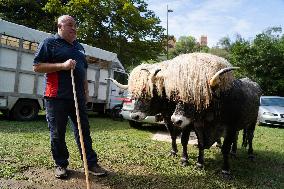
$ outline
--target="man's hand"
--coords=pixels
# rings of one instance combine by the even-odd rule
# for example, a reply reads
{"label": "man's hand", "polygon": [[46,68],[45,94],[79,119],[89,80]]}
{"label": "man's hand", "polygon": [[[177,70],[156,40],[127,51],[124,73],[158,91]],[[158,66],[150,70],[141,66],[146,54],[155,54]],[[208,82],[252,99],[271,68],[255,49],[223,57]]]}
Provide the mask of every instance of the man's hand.
{"label": "man's hand", "polygon": [[88,102],[92,102],[92,99],[89,95],[89,91],[87,90],[85,90],[85,95],[86,105]]}
{"label": "man's hand", "polygon": [[75,69],[76,63],[76,61],[72,59],[69,59],[63,63],[62,64],[62,70],[66,70]]}

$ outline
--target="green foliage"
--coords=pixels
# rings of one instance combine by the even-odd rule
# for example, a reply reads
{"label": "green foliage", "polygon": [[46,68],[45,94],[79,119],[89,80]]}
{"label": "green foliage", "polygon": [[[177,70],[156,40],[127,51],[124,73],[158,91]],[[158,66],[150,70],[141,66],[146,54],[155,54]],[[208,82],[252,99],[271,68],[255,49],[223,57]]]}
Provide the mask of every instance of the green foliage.
{"label": "green foliage", "polygon": [[284,96],[284,47],[284,36],[280,37],[279,34],[281,32],[281,28],[271,28],[258,35],[257,34],[254,40],[250,42],[240,38],[231,45],[230,55],[230,59],[231,63],[237,66],[241,66],[241,72],[238,73],[243,76],[248,76],[258,82],[261,86],[265,95],[277,95]]}
{"label": "green foliage", "polygon": [[[198,149],[192,145],[188,145],[189,157],[189,167],[184,167],[180,165],[180,153],[178,158],[168,157],[168,154],[171,147],[170,143],[152,140],[152,131],[145,129],[136,129],[130,128],[127,122],[119,122],[104,118],[90,117],[90,123],[91,133],[94,147],[99,156],[99,159],[102,165],[113,172],[107,179],[99,180],[96,182],[103,182],[107,186],[112,186],[115,188],[158,188],[170,189],[175,188],[261,188],[283,188],[284,172],[283,168],[284,160],[284,149],[282,148],[284,144],[284,130],[279,128],[260,127],[256,127],[254,142],[254,151],[257,155],[254,162],[249,161],[247,157],[247,151],[240,147],[240,142],[239,140],[238,159],[230,159],[232,170],[234,177],[232,180],[227,180],[217,173],[221,171],[222,157],[220,149],[212,147],[211,149],[205,151],[205,169],[196,169],[195,165],[198,153]],[[25,178],[23,172],[29,168],[45,170],[53,168],[53,161],[51,157],[49,139],[49,131],[43,115],[39,121],[27,122],[5,121],[0,115],[0,178],[23,180],[31,179],[28,181],[33,182],[32,178]],[[79,170],[82,164],[74,138],[72,130],[68,126],[66,137],[66,141],[70,155],[70,164],[69,168],[75,171]],[[44,180],[36,180],[37,185],[46,184]],[[182,152],[180,143],[178,146],[179,152]]]}
{"label": "green foliage", "polygon": [[5,20],[19,24],[36,29],[43,30],[49,32],[55,31],[56,28],[55,19],[57,15],[53,15],[43,10],[44,5],[46,4],[47,0],[36,1],[32,0],[0,0],[0,17]]}
{"label": "green foliage", "polygon": [[138,0],[123,0],[115,1],[117,0],[103,1],[99,0],[91,1],[79,1],[71,0],[65,4],[58,0],[52,0],[46,4],[45,8],[48,12],[56,14],[62,13],[73,15],[78,21],[79,28],[78,29],[78,37],[82,42],[107,50],[118,53],[118,57],[125,67],[127,67],[140,64],[143,60],[155,59],[162,50],[163,28],[157,25],[161,22],[160,21],[153,12],[147,9],[147,5],[144,1]]}
{"label": "green foliage", "polygon": [[148,4],[141,0],[111,0],[107,1],[101,0],[49,0],[37,1],[27,0],[23,1],[17,0],[18,1],[0,0],[0,7],[1,17],[6,20],[25,25],[34,28],[50,32],[56,32],[55,22],[58,15],[67,14],[74,16],[77,20],[78,24],[78,39],[82,42],[100,48],[117,53],[118,57],[125,67],[133,66],[138,64],[145,60],[154,59],[163,51],[163,46],[162,42],[164,37],[163,34],[164,29],[159,25],[160,21],[153,11],[147,9]]}
{"label": "green foliage", "polygon": [[217,44],[217,47],[220,47],[221,49],[225,49],[223,50],[229,51],[231,47],[231,41],[229,37],[224,37],[220,39]]}
{"label": "green foliage", "polygon": [[[191,53],[194,52],[199,51],[201,50],[195,38],[191,36],[181,36],[176,43],[176,47],[175,48],[170,50],[169,53],[169,57],[172,58],[177,56],[181,54]],[[205,48],[204,49],[206,52]]]}
{"label": "green foliage", "polygon": [[222,48],[216,47],[211,48],[209,49],[209,53],[214,54],[214,55],[222,57],[228,60],[230,56],[230,53],[226,50]]}

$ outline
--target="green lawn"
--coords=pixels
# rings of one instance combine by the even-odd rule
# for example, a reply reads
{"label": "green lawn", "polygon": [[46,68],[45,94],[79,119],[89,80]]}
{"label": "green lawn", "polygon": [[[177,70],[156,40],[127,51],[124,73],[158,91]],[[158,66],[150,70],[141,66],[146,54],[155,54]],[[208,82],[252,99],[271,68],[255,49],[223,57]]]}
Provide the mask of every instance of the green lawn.
{"label": "green lawn", "polygon": [[[277,188],[284,188],[284,128],[257,127],[255,132],[254,147],[256,158],[253,163],[247,159],[246,149],[238,148],[238,159],[231,160],[232,172],[234,176],[231,180],[224,179],[219,173],[222,162],[222,157],[219,149],[213,147],[205,152],[205,170],[200,170],[195,168],[195,164],[198,152],[195,147],[189,146],[190,165],[187,167],[180,166],[180,159],[181,145],[179,145],[179,158],[168,157],[170,147],[170,143],[150,140],[155,129],[136,129],[130,128],[127,122],[113,121],[107,118],[103,118],[91,117],[90,120],[93,145],[97,152],[101,163],[105,167],[115,173],[114,176],[110,176],[105,181],[110,186],[119,186],[122,188],[157,188],[161,189],[184,188]],[[43,167],[47,169],[53,168],[53,163],[50,152],[49,132],[43,115],[37,121],[29,122],[24,122],[8,121],[0,116],[0,178],[25,179],[21,173],[30,167],[37,168]],[[79,169],[82,165],[72,132],[69,126],[67,133],[67,143],[70,154],[70,168],[75,169]]]}

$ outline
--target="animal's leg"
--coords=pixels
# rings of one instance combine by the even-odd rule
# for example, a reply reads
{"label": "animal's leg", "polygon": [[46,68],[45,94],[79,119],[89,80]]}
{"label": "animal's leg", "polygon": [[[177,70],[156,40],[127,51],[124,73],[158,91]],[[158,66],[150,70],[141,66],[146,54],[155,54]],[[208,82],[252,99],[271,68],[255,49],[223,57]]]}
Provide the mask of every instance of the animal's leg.
{"label": "animal's leg", "polygon": [[181,162],[182,166],[186,166],[189,165],[188,158],[187,147],[189,139],[189,135],[190,135],[191,128],[190,126],[186,126],[182,131],[181,137],[181,141],[183,149]]}
{"label": "animal's leg", "polygon": [[246,149],[248,142],[248,133],[247,128],[244,128],[243,131],[243,136],[242,147],[245,147]]}
{"label": "animal's leg", "polygon": [[233,135],[235,136],[232,136],[232,144],[231,153],[230,151],[231,156],[236,158],[237,145],[239,132],[237,132]]}
{"label": "animal's leg", "polygon": [[222,148],[223,159],[222,174],[225,175],[230,175],[230,170],[229,159],[229,155],[230,151],[234,136],[236,135],[236,130],[235,132],[233,131],[227,131],[225,134],[225,136]]}
{"label": "animal's leg", "polygon": [[252,143],[254,136],[254,126],[253,129],[248,129],[247,132],[247,138],[249,146],[248,151],[248,155],[249,159],[253,160],[255,156],[254,156],[253,152],[253,148]]}
{"label": "animal's leg", "polygon": [[221,138],[220,138],[216,140],[217,144],[216,147],[221,148],[222,148],[222,145]]}
{"label": "animal's leg", "polygon": [[199,168],[203,168],[204,166],[204,136],[203,132],[204,122],[200,121],[194,123],[195,132],[197,136],[198,142],[198,146],[199,152],[196,166]]}
{"label": "animal's leg", "polygon": [[203,168],[204,166],[204,148],[199,146],[199,151],[198,160],[196,166],[199,168]]}
{"label": "animal's leg", "polygon": [[171,122],[166,122],[165,120],[166,125],[171,137],[171,140],[172,148],[170,152],[170,156],[172,156],[176,157],[177,155],[178,150],[177,149],[176,139],[178,135],[178,131],[177,128],[174,127]]}

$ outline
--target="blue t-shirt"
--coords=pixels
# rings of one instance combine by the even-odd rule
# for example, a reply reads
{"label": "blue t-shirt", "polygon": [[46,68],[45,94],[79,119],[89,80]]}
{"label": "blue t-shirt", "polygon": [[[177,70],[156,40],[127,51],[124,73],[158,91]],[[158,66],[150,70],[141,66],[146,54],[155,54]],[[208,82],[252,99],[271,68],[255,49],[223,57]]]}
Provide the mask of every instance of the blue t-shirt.
{"label": "blue t-shirt", "polygon": [[[73,59],[77,62],[74,71],[74,75],[77,97],[79,99],[85,98],[84,83],[87,67],[88,67],[83,46],[75,40],[73,43],[73,45],[69,43],[56,34],[56,35],[45,39],[39,46],[35,54],[34,64],[45,63],[62,63],[69,59]],[[45,83],[44,96],[46,97],[62,99],[73,99],[73,92],[71,74],[71,70],[62,70],[57,72],[49,73],[45,73]]]}

